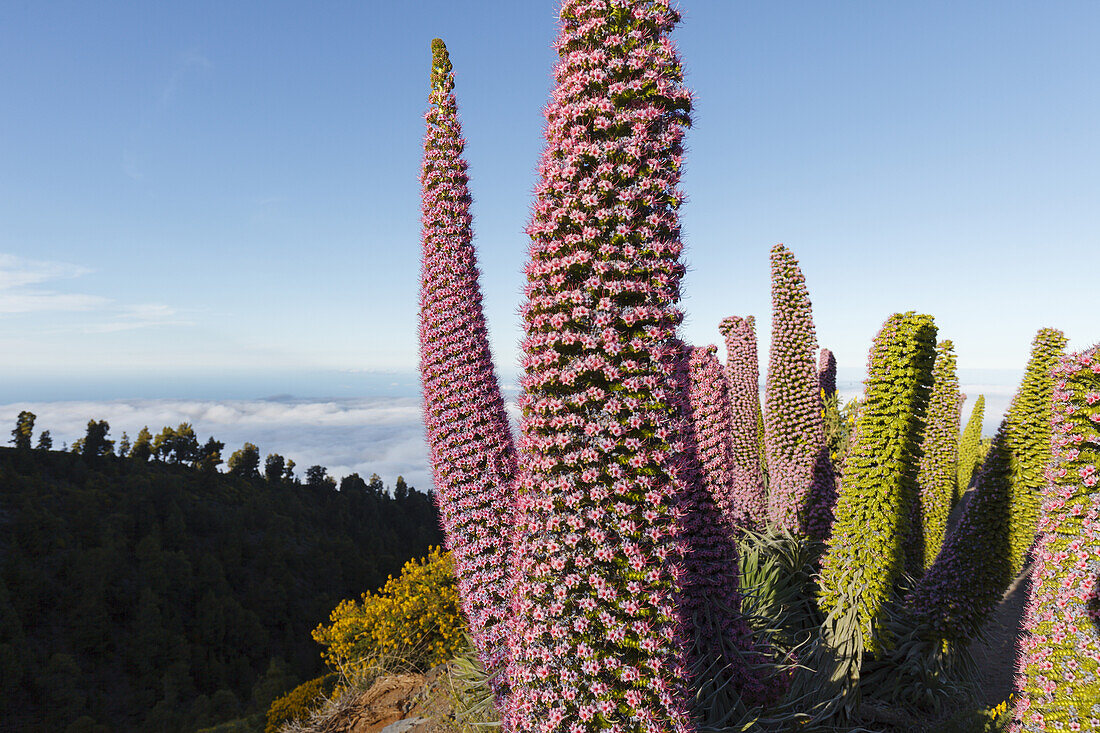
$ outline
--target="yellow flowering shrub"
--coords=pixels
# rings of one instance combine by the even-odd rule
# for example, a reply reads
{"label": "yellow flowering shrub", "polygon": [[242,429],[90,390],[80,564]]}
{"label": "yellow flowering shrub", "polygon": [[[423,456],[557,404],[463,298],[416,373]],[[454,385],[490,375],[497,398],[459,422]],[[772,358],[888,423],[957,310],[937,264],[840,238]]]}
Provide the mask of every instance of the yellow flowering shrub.
{"label": "yellow flowering shrub", "polygon": [[277,733],[286,723],[296,720],[305,720],[324,698],[332,693],[337,681],[337,675],[331,673],[302,684],[273,701],[266,715],[265,733]]}
{"label": "yellow flowering shrub", "polygon": [[411,668],[422,671],[453,658],[462,649],[465,621],[460,612],[453,564],[450,554],[433,547],[427,557],[407,562],[398,577],[390,577],[379,593],[364,593],[360,601],[344,600],[331,613],[329,625],[321,624],[313,632],[312,637],[326,648],[321,655],[331,667],[346,673],[372,666]]}

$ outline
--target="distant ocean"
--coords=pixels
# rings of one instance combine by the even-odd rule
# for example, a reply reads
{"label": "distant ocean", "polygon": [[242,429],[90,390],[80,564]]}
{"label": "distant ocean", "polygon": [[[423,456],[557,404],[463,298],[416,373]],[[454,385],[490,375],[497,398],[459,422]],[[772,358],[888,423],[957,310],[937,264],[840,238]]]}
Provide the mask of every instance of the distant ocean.
{"label": "distant ocean", "polygon": [[[49,429],[56,450],[83,436],[88,419],[107,420],[111,426],[110,437],[118,441],[124,430],[132,440],[144,425],[155,434],[164,426],[189,422],[202,442],[212,435],[226,444],[223,460],[247,441],[258,445],[262,457],[275,452],[295,461],[299,477],[310,465],[323,465],[338,479],[355,471],[366,478],[376,472],[389,487],[400,474],[412,485],[425,490],[432,487],[420,411],[419,381],[413,372],[317,372],[307,372],[178,377],[148,374],[108,379],[76,379],[69,377],[4,378],[0,387],[0,436],[6,436],[21,409],[36,413],[35,442],[40,431]],[[1023,374],[1018,370],[960,370],[961,389],[968,396],[963,415],[964,422],[978,393],[987,397],[983,434],[992,436]],[[843,401],[862,394],[862,369],[838,369],[838,390]],[[505,394],[515,419],[515,378],[506,381]]]}

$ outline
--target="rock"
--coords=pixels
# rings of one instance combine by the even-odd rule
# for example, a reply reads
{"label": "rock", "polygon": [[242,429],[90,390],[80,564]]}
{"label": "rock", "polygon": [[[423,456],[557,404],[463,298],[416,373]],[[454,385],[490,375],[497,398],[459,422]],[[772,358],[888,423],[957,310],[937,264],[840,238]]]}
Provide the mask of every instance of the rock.
{"label": "rock", "polygon": [[381,733],[426,733],[427,727],[429,720],[425,718],[415,717],[413,718],[408,718],[389,724],[379,732]]}

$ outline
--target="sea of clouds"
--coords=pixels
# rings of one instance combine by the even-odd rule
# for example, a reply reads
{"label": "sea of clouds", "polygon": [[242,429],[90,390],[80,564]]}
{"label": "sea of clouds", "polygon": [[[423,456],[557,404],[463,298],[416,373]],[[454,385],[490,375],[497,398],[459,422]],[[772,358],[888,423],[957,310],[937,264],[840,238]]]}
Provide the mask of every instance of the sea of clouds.
{"label": "sea of clouds", "polygon": [[[151,399],[41,400],[0,405],[0,436],[7,437],[3,426],[13,426],[21,409],[36,413],[35,441],[40,431],[49,429],[56,449],[83,436],[89,419],[109,421],[111,438],[118,440],[124,431],[133,439],[144,425],[156,434],[162,427],[190,423],[202,443],[211,435],[226,443],[223,459],[248,441],[258,445],[262,456],[275,452],[295,461],[299,477],[310,465],[324,465],[338,479],[355,472],[366,478],[375,472],[391,487],[399,474],[415,487],[425,490],[432,487],[419,397],[409,385],[396,383],[391,388],[397,395],[318,399],[287,397],[256,399]],[[963,410],[964,422],[978,394],[987,397],[983,434],[992,436],[1018,385],[1018,373],[968,374],[963,370],[961,389],[969,398]],[[861,375],[854,370],[841,370],[837,383],[842,403],[862,393]],[[513,423],[517,418],[514,385],[504,389]]]}
{"label": "sea of clouds", "polygon": [[132,440],[144,425],[155,435],[162,427],[190,423],[202,442],[212,435],[226,444],[223,459],[248,441],[258,445],[262,457],[275,452],[295,461],[299,477],[308,466],[318,464],[328,467],[330,474],[338,478],[356,472],[365,478],[376,472],[391,487],[399,474],[418,489],[429,489],[431,484],[419,399],[407,397],[376,397],[359,399],[317,400],[286,398],[244,400],[125,399],[101,401],[63,401],[25,402],[0,406],[0,425],[14,425],[18,411],[28,410],[36,414],[35,441],[40,430],[49,430],[56,450],[84,435],[88,419],[105,420],[111,425],[110,437],[118,441],[124,430]]}

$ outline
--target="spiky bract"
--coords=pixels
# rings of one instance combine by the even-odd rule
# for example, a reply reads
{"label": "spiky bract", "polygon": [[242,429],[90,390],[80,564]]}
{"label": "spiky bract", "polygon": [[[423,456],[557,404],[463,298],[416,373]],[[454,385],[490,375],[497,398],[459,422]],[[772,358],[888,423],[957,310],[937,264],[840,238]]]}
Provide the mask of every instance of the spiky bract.
{"label": "spiky bract", "polygon": [[957,484],[959,496],[968,489],[975,471],[980,463],[979,451],[984,414],[985,400],[984,395],[979,395],[972,408],[966,425],[960,437],[958,451],[958,463]]}
{"label": "spiky bract", "polygon": [[772,338],[766,386],[764,421],[768,474],[768,521],[775,526],[821,538],[828,535],[833,520],[832,507],[835,500],[834,476],[824,436],[819,383],[814,360],[817,348],[811,305],[804,277],[792,253],[780,244],[771,249],[772,298]]}
{"label": "spiky bract", "polygon": [[1031,355],[1022,382],[1005,415],[1006,445],[1010,452],[1010,488],[1012,508],[1009,518],[1009,530],[1013,576],[1025,566],[1027,554],[1034,540],[1042,491],[1045,484],[1044,473],[1049,458],[1051,431],[1049,418],[1053,387],[1052,371],[1061,357],[1067,341],[1063,333],[1055,329],[1045,328],[1039,330],[1032,343]]}
{"label": "spiky bract", "polygon": [[443,41],[433,40],[433,59],[422,176],[422,276],[420,298],[420,370],[423,390],[424,416],[437,500],[448,547],[454,558],[461,604],[483,662],[488,669],[502,671],[505,665],[504,621],[507,613],[508,532],[512,519],[511,483],[516,469],[515,452],[504,406],[493,367],[482,306],[472,234],[466,166],[454,94],[451,65]]}
{"label": "spiky bract", "polygon": [[1055,388],[1053,397],[1051,457],[1046,475],[1030,590],[1019,648],[1015,731],[1100,730],[1100,346],[1089,350],[1065,357],[1054,370]]}
{"label": "spiky bract", "polygon": [[933,374],[933,385],[928,404],[917,479],[918,493],[912,516],[914,520],[909,535],[911,542],[907,549],[907,562],[911,574],[920,575],[934,560],[943,542],[946,532],[948,517],[953,505],[956,489],[960,399],[953,342],[946,340],[937,345]]}
{"label": "spiky bract", "polygon": [[[909,528],[911,507],[916,495],[916,476],[927,403],[932,384],[936,329],[930,316],[907,312],[888,319],[875,339],[870,353],[865,393],[836,508],[836,520],[829,546],[822,560],[821,599],[823,612],[832,613],[846,596],[858,606],[858,622],[864,637],[864,649],[873,654],[889,642],[879,637],[885,620],[885,608],[904,569],[904,544]],[[861,573],[862,581],[857,583],[854,573]]]}
{"label": "spiky bract", "polygon": [[540,164],[527,269],[522,410],[523,462],[515,551],[513,618],[509,633],[511,693],[504,724],[517,731],[682,731],[690,728],[685,677],[686,622],[678,613],[684,570],[679,511],[684,488],[681,398],[673,393],[679,289],[683,270],[678,215],[682,138],[691,104],[670,34],[679,17],[665,0],[566,0],[561,5],[556,86],[546,112],[546,146]]}
{"label": "spiky bract", "polygon": [[767,503],[762,465],[760,444],[762,439],[759,388],[759,371],[754,316],[741,317],[731,316],[722,321],[718,329],[725,338],[727,350],[726,376],[730,409],[731,477],[730,490],[737,504],[742,507],[745,523],[752,528],[761,528],[765,523]]}

